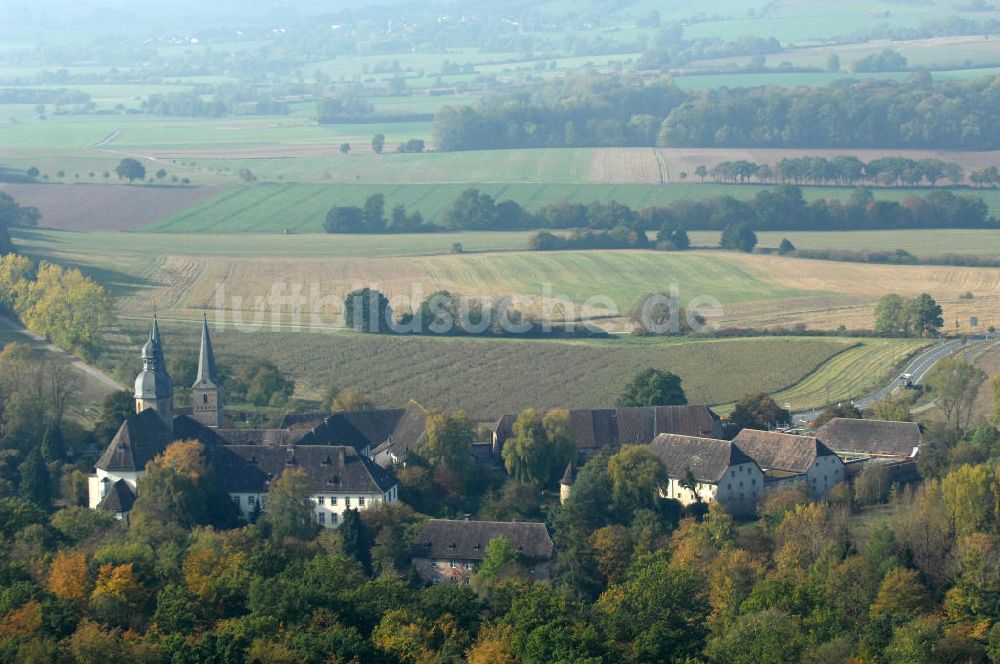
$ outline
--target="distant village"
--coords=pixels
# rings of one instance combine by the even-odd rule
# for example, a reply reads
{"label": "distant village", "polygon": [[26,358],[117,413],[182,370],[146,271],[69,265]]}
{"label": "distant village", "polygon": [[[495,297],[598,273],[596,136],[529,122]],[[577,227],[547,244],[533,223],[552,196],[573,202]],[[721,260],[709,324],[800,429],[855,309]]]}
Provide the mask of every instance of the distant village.
{"label": "distant village", "polygon": [[[217,371],[208,323],[204,322],[190,410],[174,413],[174,387],[167,370],[159,324],[154,318],[150,335],[141,352],[143,367],[134,384],[135,413],[124,420],[98,461],[95,474],[89,477],[89,507],[108,511],[127,524],[146,466],[176,440],[199,440],[218,481],[248,523],[267,510],[268,484],[288,468],[300,469],[307,478],[316,525],[337,529],[348,510],[363,510],[399,500],[399,486],[393,472],[407,465],[407,457],[425,440],[428,411],[414,400],[398,409],[349,411],[287,416],[280,429],[233,428],[225,412],[224,387]],[[569,434],[577,454],[560,479],[560,502],[571,497],[577,467],[603,450],[612,453],[627,445],[644,445],[663,463],[669,478],[659,494],[684,506],[717,503],[734,517],[752,517],[767,492],[793,484],[803,487],[812,499],[824,499],[836,485],[852,481],[868,463],[883,465],[891,482],[917,480],[916,460],[921,446],[921,427],[915,423],[836,417],[809,434],[743,429],[725,441],[720,416],[704,405],[677,406],[625,407],[569,411]],[[413,567],[426,582],[465,581],[484,559],[488,543],[501,536],[511,542],[538,578],[546,578],[555,551],[545,523],[431,519],[412,543]],[[474,463],[500,469],[504,445],[513,436],[516,415],[504,415],[491,427],[489,440],[473,442],[468,452]]]}

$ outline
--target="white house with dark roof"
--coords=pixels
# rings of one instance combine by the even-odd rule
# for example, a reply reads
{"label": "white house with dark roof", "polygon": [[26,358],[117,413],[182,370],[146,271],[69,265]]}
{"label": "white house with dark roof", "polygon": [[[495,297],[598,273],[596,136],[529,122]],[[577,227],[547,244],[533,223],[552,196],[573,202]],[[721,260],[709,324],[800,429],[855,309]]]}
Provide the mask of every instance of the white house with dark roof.
{"label": "white house with dark roof", "polygon": [[782,482],[803,482],[812,497],[824,498],[833,486],[845,480],[845,469],[842,459],[815,437],[794,435],[780,432],[743,429],[732,441],[759,465],[772,485]]}
{"label": "white house with dark roof", "polygon": [[324,444],[330,440],[314,434],[309,445],[295,444],[295,433],[288,429],[260,430],[224,429],[222,386],[216,371],[207,322],[203,326],[198,375],[192,389],[196,406],[191,415],[173,415],[173,385],[167,372],[158,325],[154,317],[150,338],[142,349],[143,369],[136,380],[136,413],[126,419],[95,465],[95,473],[88,478],[90,508],[112,511],[118,518],[126,520],[137,497],[137,482],[145,473],[146,465],[176,440],[198,440],[204,445],[207,459],[221,487],[226,490],[248,520],[253,519],[265,506],[269,483],[288,468],[299,468],[305,473],[313,501],[315,520],[322,526],[334,528],[341,524],[345,509],[364,509],[399,499],[397,483],[391,474],[352,446]]}
{"label": "white house with dark roof", "polygon": [[550,575],[550,567],[554,552],[554,546],[544,523],[431,519],[414,539],[411,549],[411,553],[415,569],[423,580],[430,583],[468,583],[483,562],[488,544],[493,540],[501,537],[507,539],[516,548],[520,560],[536,579],[547,579]]}
{"label": "white house with dark roof", "polygon": [[650,451],[664,463],[669,479],[667,485],[661,488],[662,497],[678,500],[684,505],[700,502],[708,503],[718,501],[730,514],[745,515],[753,513],[764,490],[765,476],[756,462],[732,442],[717,439],[671,434],[659,434],[649,446]]}

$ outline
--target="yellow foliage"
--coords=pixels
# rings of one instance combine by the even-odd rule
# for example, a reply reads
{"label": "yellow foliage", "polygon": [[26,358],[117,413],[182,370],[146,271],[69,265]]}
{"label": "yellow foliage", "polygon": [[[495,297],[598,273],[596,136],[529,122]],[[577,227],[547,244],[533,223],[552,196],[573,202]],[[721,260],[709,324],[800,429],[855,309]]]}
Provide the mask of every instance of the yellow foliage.
{"label": "yellow foliage", "polygon": [[110,563],[100,565],[92,598],[97,598],[106,595],[122,599],[131,604],[141,602],[144,590],[135,577],[132,562],[116,566]]}
{"label": "yellow foliage", "polygon": [[9,611],[0,621],[0,639],[23,637],[39,631],[42,625],[41,605],[35,600],[30,600],[19,608]]}
{"label": "yellow foliage", "polygon": [[712,564],[709,577],[709,602],[712,608],[708,623],[715,629],[724,627],[738,615],[740,605],[750,594],[754,586],[765,574],[765,567],[747,551],[742,549],[729,549],[722,552]]}
{"label": "yellow foliage", "polygon": [[717,554],[717,547],[712,543],[710,533],[704,524],[699,524],[692,518],[682,520],[677,529],[672,533],[670,545],[671,554],[669,564],[671,568],[680,570],[685,569],[705,574]]}
{"label": "yellow foliage", "polygon": [[631,558],[632,548],[630,533],[623,525],[610,525],[594,531],[589,538],[589,543],[594,552],[599,567],[609,584],[621,583],[624,579]]}
{"label": "yellow foliage", "polygon": [[67,270],[58,265],[42,262],[39,266],[34,281],[28,281],[19,286],[14,309],[24,324],[31,330],[44,336],[63,348],[88,352],[97,348],[101,339],[102,329],[111,323],[113,311],[113,302],[109,292],[74,268]]}
{"label": "yellow foliage", "polygon": [[514,664],[518,661],[510,646],[513,639],[513,630],[510,626],[502,625],[489,625],[482,628],[475,645],[466,652],[466,658],[467,664]]}
{"label": "yellow foliage", "polygon": [[884,617],[902,619],[909,619],[918,615],[928,608],[930,604],[930,598],[928,592],[919,579],[919,573],[914,570],[899,568],[890,571],[882,581],[875,600],[870,607],[870,613],[875,619]]}
{"label": "yellow foliage", "polygon": [[76,601],[83,601],[88,596],[89,584],[86,557],[85,553],[77,553],[60,551],[53,560],[50,568],[47,586],[49,591],[61,598]]}
{"label": "yellow foliage", "polygon": [[201,478],[208,470],[204,459],[204,445],[198,440],[183,440],[171,444],[153,461],[163,466],[171,466],[178,474],[195,479]]}

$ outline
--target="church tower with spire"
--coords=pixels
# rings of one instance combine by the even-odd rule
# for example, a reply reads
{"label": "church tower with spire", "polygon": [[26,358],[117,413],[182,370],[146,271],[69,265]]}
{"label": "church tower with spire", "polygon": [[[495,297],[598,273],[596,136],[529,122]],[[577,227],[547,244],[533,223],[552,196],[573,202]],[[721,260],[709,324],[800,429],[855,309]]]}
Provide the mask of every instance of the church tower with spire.
{"label": "church tower with spire", "polygon": [[208,328],[207,317],[203,321],[203,325],[197,376],[192,388],[192,418],[204,425],[213,428],[223,428],[223,402],[221,390],[221,382],[218,376]]}
{"label": "church tower with spire", "polygon": [[171,379],[167,371],[157,319],[154,313],[151,332],[148,340],[141,350],[143,368],[135,381],[135,392],[136,412],[140,413],[147,409],[154,409],[168,428],[172,431],[173,417],[173,387]]}

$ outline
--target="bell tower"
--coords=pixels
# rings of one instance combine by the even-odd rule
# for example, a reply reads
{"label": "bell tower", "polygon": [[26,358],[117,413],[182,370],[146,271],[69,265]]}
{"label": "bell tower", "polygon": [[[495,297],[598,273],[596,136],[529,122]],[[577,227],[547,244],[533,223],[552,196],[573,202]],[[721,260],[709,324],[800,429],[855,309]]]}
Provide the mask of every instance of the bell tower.
{"label": "bell tower", "polygon": [[221,382],[218,376],[206,316],[203,321],[203,325],[197,376],[192,388],[192,418],[204,425],[213,428],[222,428],[224,419],[221,386]]}
{"label": "bell tower", "polygon": [[135,381],[135,392],[136,412],[139,413],[147,409],[154,409],[170,431],[172,430],[173,418],[173,387],[171,379],[167,371],[157,319],[154,313],[150,335],[141,352],[143,368]]}

